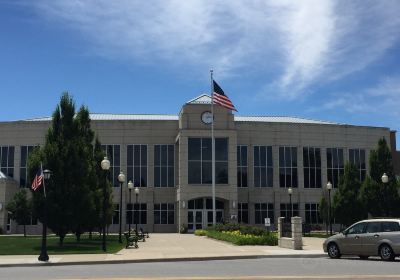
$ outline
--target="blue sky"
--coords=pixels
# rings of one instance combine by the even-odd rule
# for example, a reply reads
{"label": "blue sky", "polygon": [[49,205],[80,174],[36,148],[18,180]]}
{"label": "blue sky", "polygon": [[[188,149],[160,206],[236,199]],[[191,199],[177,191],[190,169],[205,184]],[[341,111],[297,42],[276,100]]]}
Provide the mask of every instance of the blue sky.
{"label": "blue sky", "polygon": [[347,0],[259,1],[207,1],[194,0],[188,1],[109,1],[105,0],[87,1],[22,1],[0,0],[0,121],[13,120],[51,115],[63,91],[71,92],[78,105],[85,103],[93,113],[146,113],[177,114],[184,102],[196,96],[210,91],[209,70],[214,68],[215,78],[237,107],[239,115],[270,115],[295,116],[361,125],[384,126],[400,131],[400,1]]}

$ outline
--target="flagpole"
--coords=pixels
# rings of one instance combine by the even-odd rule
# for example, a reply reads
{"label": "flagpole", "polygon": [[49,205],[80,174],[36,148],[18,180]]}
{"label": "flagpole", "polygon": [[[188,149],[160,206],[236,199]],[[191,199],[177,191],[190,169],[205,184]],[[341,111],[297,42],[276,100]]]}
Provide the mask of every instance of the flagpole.
{"label": "flagpole", "polygon": [[43,177],[42,181],[43,183],[44,197],[45,199],[46,197],[46,193],[45,184],[45,180],[43,172],[42,162],[41,164],[41,173]]}
{"label": "flagpole", "polygon": [[213,74],[213,70],[210,70],[211,80],[211,112],[212,116],[211,129],[212,151],[212,202],[213,220],[213,224],[215,227],[216,223],[216,208],[215,187],[215,148],[214,127],[214,119],[215,121],[214,114],[214,95]]}

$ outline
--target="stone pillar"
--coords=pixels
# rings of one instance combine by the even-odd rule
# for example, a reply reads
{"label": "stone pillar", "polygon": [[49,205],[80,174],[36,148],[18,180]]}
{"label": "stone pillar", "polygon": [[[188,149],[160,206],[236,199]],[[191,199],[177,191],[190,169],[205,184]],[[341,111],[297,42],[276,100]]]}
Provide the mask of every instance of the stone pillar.
{"label": "stone pillar", "polygon": [[302,250],[302,218],[300,217],[293,217],[291,219],[292,235],[293,243],[293,247],[291,247],[295,250]]}
{"label": "stone pillar", "polygon": [[278,220],[278,246],[280,247],[284,247],[284,244],[282,244],[282,228],[284,220],[284,217],[279,217]]}

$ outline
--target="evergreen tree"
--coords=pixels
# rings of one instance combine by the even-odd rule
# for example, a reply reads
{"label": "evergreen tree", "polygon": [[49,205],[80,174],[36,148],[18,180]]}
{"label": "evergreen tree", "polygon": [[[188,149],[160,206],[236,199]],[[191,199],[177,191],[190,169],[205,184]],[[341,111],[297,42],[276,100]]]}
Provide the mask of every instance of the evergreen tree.
{"label": "evergreen tree", "polygon": [[333,198],[333,211],[336,221],[345,226],[350,225],[356,221],[362,219],[365,215],[362,205],[361,201],[359,199],[359,194],[361,186],[359,179],[359,173],[357,169],[354,165],[350,163],[346,163],[345,167],[344,174],[340,180],[339,187]]}
{"label": "evergreen tree", "polygon": [[[376,217],[388,217],[392,216],[394,217],[400,215],[400,208],[399,185],[395,178],[392,160],[392,156],[386,141],[385,138],[381,138],[378,143],[378,146],[376,150],[371,150],[369,158],[370,171],[369,175],[364,182],[361,190],[360,197],[364,204],[364,206],[367,212]],[[389,179],[388,183],[383,183],[381,177],[385,172]]]}
{"label": "evergreen tree", "polygon": [[[75,110],[75,105],[68,93],[64,93],[59,104],[54,111],[51,126],[48,131],[45,144],[42,148],[34,151],[28,160],[30,176],[34,176],[41,162],[45,168],[50,169],[53,173],[46,190],[47,195],[46,199],[48,210],[47,224],[50,229],[59,236],[61,246],[67,233],[72,232],[76,234],[78,242],[80,239],[80,235],[92,226],[91,221],[97,219],[98,213],[96,207],[97,193],[96,189],[100,188],[99,182],[96,178],[96,166],[101,163],[95,163],[93,151],[93,143],[94,134],[90,127],[89,110],[82,106],[76,115]],[[34,195],[35,209],[41,213],[43,204],[43,194],[37,191]]]}
{"label": "evergreen tree", "polygon": [[26,237],[26,226],[30,221],[31,216],[32,212],[32,208],[31,201],[27,199],[27,194],[25,189],[21,189],[16,193],[15,194],[11,201],[7,204],[6,208],[11,214],[11,219],[15,220],[19,225],[23,225],[24,237]]}

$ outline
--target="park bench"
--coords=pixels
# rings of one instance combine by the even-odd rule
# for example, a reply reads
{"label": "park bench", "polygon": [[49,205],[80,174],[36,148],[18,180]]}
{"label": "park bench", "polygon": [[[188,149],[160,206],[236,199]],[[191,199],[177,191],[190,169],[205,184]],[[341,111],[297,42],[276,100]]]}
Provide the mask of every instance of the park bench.
{"label": "park bench", "polygon": [[138,248],[138,244],[137,244],[139,239],[137,235],[133,234],[128,233],[130,232],[125,232],[124,235],[126,239],[126,248],[130,248],[128,247],[133,246],[136,248]]}
{"label": "park bench", "polygon": [[144,239],[146,239],[146,235],[145,233],[141,231],[137,232],[138,231],[134,230],[132,231],[132,235],[136,235],[138,239],[138,241],[143,241],[143,242],[147,241]]}
{"label": "park bench", "polygon": [[145,231],[141,228],[140,227],[139,233],[141,233],[147,236],[145,237],[147,238],[151,237],[149,236],[149,232],[147,231]]}

